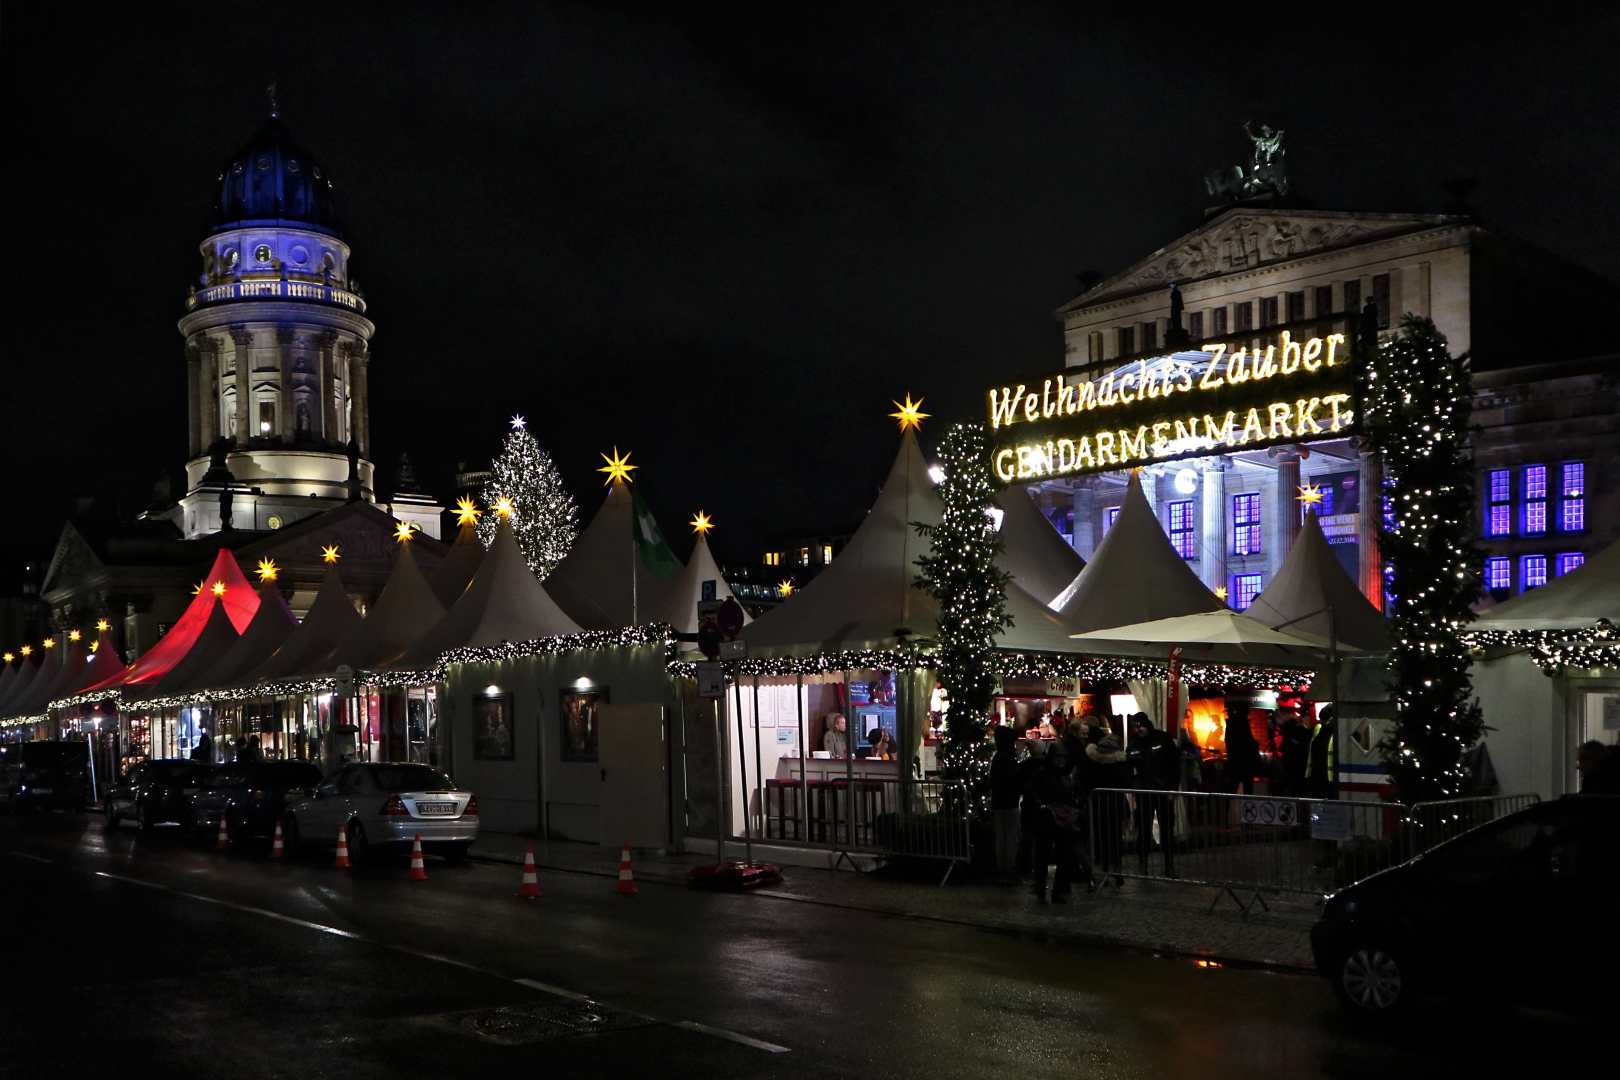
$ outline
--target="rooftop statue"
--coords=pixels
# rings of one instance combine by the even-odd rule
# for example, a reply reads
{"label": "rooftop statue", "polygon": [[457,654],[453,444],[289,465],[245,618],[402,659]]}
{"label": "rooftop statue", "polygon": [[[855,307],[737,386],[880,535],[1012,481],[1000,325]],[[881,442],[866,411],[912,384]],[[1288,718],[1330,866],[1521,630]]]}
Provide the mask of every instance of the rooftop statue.
{"label": "rooftop statue", "polygon": [[1262,124],[1258,135],[1252,129],[1252,121],[1247,121],[1243,128],[1253,144],[1251,163],[1247,171],[1240,165],[1226,169],[1211,170],[1204,178],[1207,191],[1211,195],[1237,201],[1270,193],[1286,195],[1289,189],[1282,144],[1283,132]]}

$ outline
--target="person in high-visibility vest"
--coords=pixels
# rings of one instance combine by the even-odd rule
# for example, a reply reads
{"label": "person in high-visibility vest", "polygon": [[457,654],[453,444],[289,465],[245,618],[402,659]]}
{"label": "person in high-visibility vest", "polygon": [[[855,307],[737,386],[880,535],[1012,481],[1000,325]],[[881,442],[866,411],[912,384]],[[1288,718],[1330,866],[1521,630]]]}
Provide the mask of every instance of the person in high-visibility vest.
{"label": "person in high-visibility vest", "polygon": [[1306,778],[1307,794],[1311,798],[1334,799],[1338,798],[1339,770],[1336,743],[1336,726],[1333,710],[1329,707],[1321,712],[1317,729],[1311,740]]}

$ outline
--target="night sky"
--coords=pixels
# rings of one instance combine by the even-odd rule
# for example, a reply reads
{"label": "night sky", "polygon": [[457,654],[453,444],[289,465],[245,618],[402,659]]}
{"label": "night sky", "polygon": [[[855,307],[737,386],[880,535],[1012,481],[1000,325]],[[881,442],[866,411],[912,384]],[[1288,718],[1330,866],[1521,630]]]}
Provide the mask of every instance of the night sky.
{"label": "night sky", "polygon": [[684,557],[692,511],[710,510],[721,557],[753,559],[768,532],[835,527],[860,517],[897,448],[891,398],[923,395],[928,443],[951,419],[978,418],[982,389],[1002,376],[1061,364],[1061,335],[1051,311],[1075,294],[1077,271],[1116,272],[1202,220],[1204,171],[1247,160],[1246,119],[1281,127],[1298,194],[1328,209],[1442,211],[1445,179],[1478,178],[1473,202],[1490,224],[1620,278],[1617,18],[1546,10],[1348,4],[1200,6],[1177,18],[1099,17],[1093,5],[933,3],[767,6],[746,14],[544,4],[42,5],[8,9],[5,47],[10,173],[6,393],[0,397],[7,573],[23,552],[48,552],[79,496],[138,512],[165,471],[179,494],[187,428],[182,342],[175,328],[209,220],[215,176],[266,115],[265,84],[276,75],[286,124],[332,175],[376,334],[371,371],[374,455],[385,493],[403,448],[428,491],[446,496],[457,461],[479,468],[498,450],[508,415],[523,412],[590,517],[602,498],[599,452],[630,449],[642,488]]}

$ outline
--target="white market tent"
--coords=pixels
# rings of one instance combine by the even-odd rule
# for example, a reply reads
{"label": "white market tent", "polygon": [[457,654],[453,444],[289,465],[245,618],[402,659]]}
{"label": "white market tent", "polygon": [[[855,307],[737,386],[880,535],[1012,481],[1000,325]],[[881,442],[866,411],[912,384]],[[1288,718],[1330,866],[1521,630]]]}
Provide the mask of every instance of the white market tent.
{"label": "white market tent", "polygon": [[[656,615],[655,620],[671,624],[678,633],[694,633],[698,628],[697,604],[702,600],[702,586],[705,581],[713,581],[715,585],[715,600],[722,601],[735,598],[713,557],[704,534],[699,532],[690,561],[680,573],[672,576],[674,580],[667,599],[661,610]],[[745,624],[753,620],[745,614]]]}
{"label": "white market tent", "polygon": [[1334,634],[1341,645],[1347,644],[1363,650],[1384,651],[1390,646],[1387,622],[1344,569],[1329,546],[1315,514],[1309,514],[1298,537],[1274,578],[1256,597],[1244,614],[1274,627],[1299,618],[1288,627],[1325,639],[1329,636],[1329,617],[1323,609],[1332,606]]}
{"label": "white market tent", "polygon": [[570,552],[543,583],[546,590],[568,616],[586,630],[603,630],[650,622],[664,606],[682,568],[677,559],[676,569],[663,579],[651,572],[641,560],[635,541],[633,499],[629,483],[615,479],[600,510],[576,540]]}
{"label": "white market tent", "polygon": [[428,577],[428,582],[437,599],[447,610],[459,599],[473,578],[484,558],[485,550],[477,536],[475,523],[461,524],[456,538],[446,555]]}
{"label": "white market tent", "polygon": [[255,668],[242,675],[239,684],[248,685],[261,681],[287,678],[309,667],[329,654],[358,630],[363,620],[350,598],[334,565],[328,568],[316,596],[304,619],[275,652]]}
{"label": "white market tent", "polygon": [[1043,603],[1049,603],[1061,594],[1086,566],[1085,561],[1051,524],[1021,482],[1002,490],[996,501],[1004,512],[998,534],[1004,546],[996,565],[1012,575],[1014,582]]}
{"label": "white market tent", "polygon": [[18,679],[13,681],[11,694],[0,705],[0,716],[27,715],[20,711],[21,707],[29,702],[36,691],[54,680],[59,673],[60,666],[53,650],[48,650],[46,656],[36,668],[24,657]]}
{"label": "white market tent", "polygon": [[1051,604],[1079,633],[1222,609],[1226,606],[1208,589],[1173,547],[1141,488],[1139,477],[1132,473],[1120,513],[1082,571]]}
{"label": "white market tent", "polygon": [[491,547],[468,585],[443,618],[409,647],[393,667],[417,670],[432,667],[446,650],[467,646],[484,647],[580,632],[581,628],[560,609],[528,567],[507,520],[499,522]]}
{"label": "white market tent", "polygon": [[84,668],[79,677],[71,683],[63,685],[56,698],[60,699],[75,695],[92,686],[105,680],[110,671],[123,669],[125,664],[110,640],[110,630],[102,630],[95,645],[87,655]]}
{"label": "white market tent", "polygon": [[36,680],[33,692],[24,700],[17,700],[10,711],[15,715],[27,716],[45,713],[52,702],[71,693],[71,688],[83,679],[87,662],[86,655],[78,642],[70,640],[61,657],[56,676],[47,682]]}
{"label": "white market tent", "polygon": [[185,690],[198,691],[232,684],[262,664],[286,642],[299,626],[298,620],[286,603],[272,577],[262,581],[259,590],[259,606],[253,618],[235,644],[214,664],[186,684]]}
{"label": "white market tent", "polygon": [[402,540],[398,557],[390,577],[357,630],[331,653],[305,668],[300,674],[311,676],[333,674],[338,667],[346,665],[358,671],[384,668],[400,658],[410,646],[444,617],[445,608],[434,595],[411,553],[408,540]]}
{"label": "white market tent", "polygon": [[203,628],[184,655],[149,688],[153,694],[169,694],[176,693],[187,687],[221,660],[240,639],[223,599],[216,598]]}
{"label": "white market tent", "polygon": [[[1227,609],[1149,621],[1073,635],[1082,646],[1105,650],[1112,643],[1158,646],[1158,653],[1165,656],[1171,647],[1220,649],[1223,662],[1309,666],[1327,652],[1329,643],[1326,638],[1292,628],[1274,629],[1265,622]],[[1354,652],[1354,646],[1339,646]]]}
{"label": "white market tent", "polygon": [[1594,626],[1602,618],[1620,625],[1620,541],[1595,554],[1577,569],[1487,610],[1469,627],[1469,631],[1572,630]]}

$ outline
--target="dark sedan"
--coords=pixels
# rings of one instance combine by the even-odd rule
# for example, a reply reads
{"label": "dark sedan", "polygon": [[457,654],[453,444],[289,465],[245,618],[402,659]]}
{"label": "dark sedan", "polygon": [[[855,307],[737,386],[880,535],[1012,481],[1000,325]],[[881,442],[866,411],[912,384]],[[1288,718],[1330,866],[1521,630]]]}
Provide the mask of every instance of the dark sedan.
{"label": "dark sedan", "polygon": [[206,787],[192,799],[191,822],[196,830],[214,835],[223,815],[230,838],[234,840],[249,836],[271,836],[290,798],[300,796],[322,782],[323,773],[313,764],[296,760],[258,763],[231,763],[220,768]]}
{"label": "dark sedan", "polygon": [[216,767],[205,763],[181,759],[160,759],[137,763],[108,789],[104,804],[107,827],[116,829],[121,821],[133,819],[144,832],[161,823],[184,823],[190,820],[191,800],[206,784]]}
{"label": "dark sedan", "polygon": [[1502,1003],[1586,1010],[1614,997],[1612,977],[1620,954],[1613,928],[1616,897],[1620,895],[1620,796],[1568,796],[1500,818],[1331,896],[1310,935],[1317,968],[1330,979],[1340,1002],[1353,1013],[1371,1017],[1392,1015],[1408,1008],[1416,997],[1429,994],[1475,995]]}
{"label": "dark sedan", "polygon": [[66,809],[77,812],[94,800],[89,785],[89,764],[87,744],[83,742],[31,741],[0,746],[0,793],[13,811],[25,809]]}

